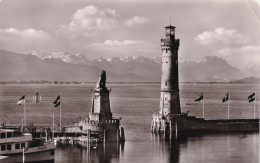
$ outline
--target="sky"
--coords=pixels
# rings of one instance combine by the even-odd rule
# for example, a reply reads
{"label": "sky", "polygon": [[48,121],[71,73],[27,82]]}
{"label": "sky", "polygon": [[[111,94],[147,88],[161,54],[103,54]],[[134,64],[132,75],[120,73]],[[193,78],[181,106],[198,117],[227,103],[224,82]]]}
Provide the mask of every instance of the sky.
{"label": "sky", "polygon": [[180,44],[179,57],[191,61],[197,60],[205,56],[210,56],[215,55],[226,59],[231,65],[241,69],[253,64],[260,64],[260,0],[154,0],[0,0],[0,49],[21,53],[29,53],[33,51],[52,52],[66,51],[67,52],[84,54],[87,58],[91,59],[98,56],[109,57],[143,56],[148,57],[160,56],[161,52],[160,45],[160,39],[164,37],[164,27],[170,24],[176,26],[176,38],[180,39]]}

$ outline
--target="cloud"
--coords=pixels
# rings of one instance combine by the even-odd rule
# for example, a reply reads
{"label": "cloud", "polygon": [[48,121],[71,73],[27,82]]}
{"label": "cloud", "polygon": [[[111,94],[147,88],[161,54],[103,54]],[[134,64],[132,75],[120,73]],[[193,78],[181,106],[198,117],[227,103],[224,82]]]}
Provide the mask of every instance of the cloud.
{"label": "cloud", "polygon": [[5,49],[15,49],[19,51],[27,51],[32,49],[30,48],[35,48],[44,49],[44,46],[50,42],[50,38],[51,38],[49,34],[41,30],[37,30],[32,28],[26,29],[21,30],[21,29],[12,28],[8,28],[6,29],[0,29],[0,48]]}
{"label": "cloud", "polygon": [[195,41],[196,41],[201,44],[205,45],[212,44],[222,43],[225,44],[238,43],[242,43],[246,41],[245,37],[244,39],[241,33],[235,29],[227,29],[221,28],[217,28],[213,31],[204,31],[204,32],[200,34],[195,37]]}
{"label": "cloud", "polygon": [[0,37],[3,36],[9,36],[7,35],[14,37],[25,37],[30,38],[34,37],[34,38],[38,37],[36,38],[41,38],[48,37],[48,34],[41,30],[36,30],[32,28],[28,29],[20,30],[21,29],[12,28],[8,28],[6,29],[0,29]]}
{"label": "cloud", "polygon": [[227,60],[230,64],[235,66],[235,67],[243,69],[244,68],[251,64],[260,64],[260,46],[258,45],[255,46],[251,45],[247,45],[249,46],[245,46],[238,48],[225,48],[218,51],[217,54]]}
{"label": "cloud", "polygon": [[148,19],[144,17],[135,16],[125,21],[123,24],[128,27],[131,27],[137,24],[146,24],[148,21]]}
{"label": "cloud", "polygon": [[105,31],[117,28],[119,27],[119,23],[120,15],[114,10],[109,8],[105,9],[99,9],[98,7],[90,5],[83,8],[77,10],[73,15],[73,17],[71,21],[68,25],[62,25],[60,29],[56,32],[61,32],[65,33],[69,32],[86,36],[91,36],[96,34],[100,31]]}
{"label": "cloud", "polygon": [[100,34],[100,32],[105,32],[120,28],[122,25],[127,27],[131,27],[135,25],[148,23],[148,19],[144,17],[136,16],[133,17],[124,21],[119,13],[113,9],[109,8],[102,9],[96,6],[90,5],[83,8],[79,9],[73,14],[72,19],[70,23],[66,25],[62,25],[57,31],[57,33],[61,33],[70,37],[79,36],[86,36],[84,37],[96,36]]}
{"label": "cloud", "polygon": [[126,40],[122,41],[114,40],[107,40],[102,43],[94,43],[89,45],[89,46],[96,47],[114,48],[129,47],[135,47],[140,46],[145,43],[143,42],[145,41],[135,40]]}

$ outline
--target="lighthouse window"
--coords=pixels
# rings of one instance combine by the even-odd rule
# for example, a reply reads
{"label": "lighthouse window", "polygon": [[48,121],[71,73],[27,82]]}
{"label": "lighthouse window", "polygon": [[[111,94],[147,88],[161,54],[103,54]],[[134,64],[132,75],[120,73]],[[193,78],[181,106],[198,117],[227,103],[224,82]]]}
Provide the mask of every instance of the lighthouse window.
{"label": "lighthouse window", "polygon": [[[167,80],[165,83],[165,86],[167,86]],[[166,61],[166,63],[167,63],[167,62]]]}
{"label": "lighthouse window", "polygon": [[167,50],[166,48],[166,52],[167,54]]}

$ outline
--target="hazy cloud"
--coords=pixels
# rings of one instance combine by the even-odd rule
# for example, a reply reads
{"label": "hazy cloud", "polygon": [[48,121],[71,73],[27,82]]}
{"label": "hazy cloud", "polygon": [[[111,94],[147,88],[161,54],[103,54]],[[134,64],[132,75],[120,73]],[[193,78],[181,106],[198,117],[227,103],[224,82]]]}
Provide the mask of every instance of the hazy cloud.
{"label": "hazy cloud", "polygon": [[242,36],[240,32],[235,29],[227,29],[221,28],[217,28],[213,31],[205,31],[197,36],[195,39],[198,43],[205,45],[219,43],[229,44],[232,43],[241,43],[245,41],[245,40]]}
{"label": "hazy cloud", "polygon": [[122,41],[114,40],[107,40],[102,43],[96,43],[90,44],[90,46],[99,47],[113,48],[124,47],[130,47],[139,46],[143,44],[143,41],[137,40],[126,40]]}
{"label": "hazy cloud", "polygon": [[148,21],[149,20],[145,17],[133,16],[135,17],[133,17],[129,19],[124,22],[124,25],[128,27],[131,27],[137,24],[146,24]]}
{"label": "hazy cloud", "polygon": [[50,39],[50,35],[47,33],[41,30],[32,29],[32,28],[23,30],[14,28],[8,28],[6,29],[0,29],[0,48],[7,49],[15,49],[21,51],[27,51],[33,49],[31,48],[44,49],[45,45],[49,43]]}
{"label": "hazy cloud", "polygon": [[245,46],[238,48],[226,48],[219,50],[217,54],[222,57],[224,58],[230,63],[235,66],[239,68],[244,68],[249,65],[252,64],[259,64],[260,56],[260,46],[258,45],[254,46],[250,45],[246,46]]}
{"label": "hazy cloud", "polygon": [[11,35],[13,37],[28,37],[33,38],[31,37],[45,38],[49,35],[48,34],[41,30],[36,30],[32,28],[28,29],[20,30],[21,29],[12,28],[8,28],[6,29],[0,29],[0,37],[3,36]]}

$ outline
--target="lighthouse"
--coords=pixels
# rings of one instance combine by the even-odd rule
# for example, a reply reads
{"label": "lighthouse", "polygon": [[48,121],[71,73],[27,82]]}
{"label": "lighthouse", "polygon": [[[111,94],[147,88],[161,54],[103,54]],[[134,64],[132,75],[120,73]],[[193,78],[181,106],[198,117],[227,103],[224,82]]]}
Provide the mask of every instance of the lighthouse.
{"label": "lighthouse", "polygon": [[160,98],[160,104],[159,113],[153,113],[151,128],[152,133],[153,132],[158,132],[162,131],[165,132],[166,130],[170,130],[171,121],[170,123],[169,120],[172,115],[176,115],[181,113],[180,105],[179,90],[178,66],[178,57],[179,41],[180,40],[175,38],[175,27],[171,25],[165,27],[165,38],[161,39],[162,61],[161,87]]}
{"label": "lighthouse", "polygon": [[177,114],[181,113],[180,107],[179,88],[178,67],[178,55],[179,43],[179,39],[175,39],[175,27],[170,25],[165,27],[165,38],[161,39],[162,61],[162,66],[161,85],[160,106],[160,114],[161,116],[165,116],[169,114]]}

